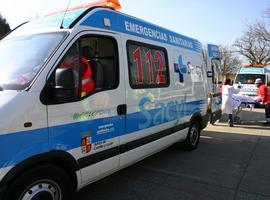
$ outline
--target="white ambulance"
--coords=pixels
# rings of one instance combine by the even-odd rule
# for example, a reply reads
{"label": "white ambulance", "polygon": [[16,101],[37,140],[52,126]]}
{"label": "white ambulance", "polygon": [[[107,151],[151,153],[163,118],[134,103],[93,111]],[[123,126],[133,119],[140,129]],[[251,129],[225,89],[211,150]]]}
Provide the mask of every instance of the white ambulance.
{"label": "white ambulance", "polygon": [[206,127],[208,121],[207,112],[207,76],[205,71],[201,45],[198,41],[116,11],[120,6],[116,0],[109,0],[93,5],[86,5],[61,12],[57,12],[40,19],[23,24],[0,41],[0,148],[0,200],[68,200],[72,198],[72,193],[97,180],[163,149],[179,141],[183,141],[185,149],[194,150],[199,142],[201,130]]}
{"label": "white ambulance", "polygon": [[269,66],[265,66],[260,65],[256,66],[245,66],[241,67],[236,76],[234,82],[235,85],[241,84],[242,86],[241,91],[240,89],[240,94],[249,96],[254,97],[258,96],[257,92],[258,88],[256,87],[255,80],[259,78],[263,81],[264,84],[268,84],[266,83],[270,81],[270,71]]}

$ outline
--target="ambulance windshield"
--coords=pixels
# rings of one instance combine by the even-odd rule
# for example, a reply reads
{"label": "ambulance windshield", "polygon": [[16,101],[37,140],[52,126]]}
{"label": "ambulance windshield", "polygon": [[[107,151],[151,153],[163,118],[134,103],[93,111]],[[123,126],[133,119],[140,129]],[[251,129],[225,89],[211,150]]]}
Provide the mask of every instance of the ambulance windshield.
{"label": "ambulance windshield", "polygon": [[240,82],[242,84],[255,84],[255,80],[258,78],[262,79],[263,83],[265,83],[265,74],[238,74],[235,80],[235,84],[238,84]]}
{"label": "ambulance windshield", "polygon": [[64,38],[66,34],[62,32],[60,33],[48,33],[36,34],[20,36],[12,38],[5,39],[0,42],[0,83],[1,87],[5,90],[23,90],[28,87],[43,65],[47,60],[51,54]]}

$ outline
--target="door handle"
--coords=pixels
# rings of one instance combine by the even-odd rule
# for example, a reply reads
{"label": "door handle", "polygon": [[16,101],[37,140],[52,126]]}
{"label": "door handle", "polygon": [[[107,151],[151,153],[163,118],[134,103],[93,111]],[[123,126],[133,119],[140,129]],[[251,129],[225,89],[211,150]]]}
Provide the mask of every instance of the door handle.
{"label": "door handle", "polygon": [[127,105],[126,104],[122,104],[117,106],[117,111],[118,115],[125,115],[127,112]]}

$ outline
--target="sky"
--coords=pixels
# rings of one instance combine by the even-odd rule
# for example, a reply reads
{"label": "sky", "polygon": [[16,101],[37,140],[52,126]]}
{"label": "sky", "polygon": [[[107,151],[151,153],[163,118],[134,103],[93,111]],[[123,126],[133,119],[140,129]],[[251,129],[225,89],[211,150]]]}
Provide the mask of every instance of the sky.
{"label": "sky", "polygon": [[[209,43],[216,44],[229,45],[233,44],[236,39],[241,37],[246,28],[246,24],[254,22],[262,17],[263,13],[267,7],[270,7],[270,0],[120,0],[122,7],[121,12],[140,18],[163,27],[197,39],[204,44]],[[68,0],[0,0],[0,12],[10,25],[12,29],[23,22],[52,12],[53,11],[65,9],[68,4]],[[76,6],[82,4],[91,2],[93,0],[71,0],[70,7]]]}

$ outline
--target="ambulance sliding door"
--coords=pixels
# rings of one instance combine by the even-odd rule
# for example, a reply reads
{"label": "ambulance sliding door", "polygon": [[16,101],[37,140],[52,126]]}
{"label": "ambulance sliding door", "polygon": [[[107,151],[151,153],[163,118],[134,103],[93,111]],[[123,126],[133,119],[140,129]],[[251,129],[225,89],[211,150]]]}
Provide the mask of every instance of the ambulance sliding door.
{"label": "ambulance sliding door", "polygon": [[172,116],[168,117],[170,113],[165,116],[166,108],[168,107],[168,103],[169,71],[167,52],[165,48],[143,42],[132,41],[127,39],[127,42],[122,45],[122,46],[126,45],[127,50],[125,55],[126,59],[126,81],[127,85],[126,96],[127,111],[126,122],[126,134],[120,137],[121,152],[120,159],[120,163],[121,167],[125,166],[146,156],[160,148],[164,145],[163,140],[158,140],[157,135],[154,136],[154,134],[163,130],[170,128],[174,122],[173,121]]}

